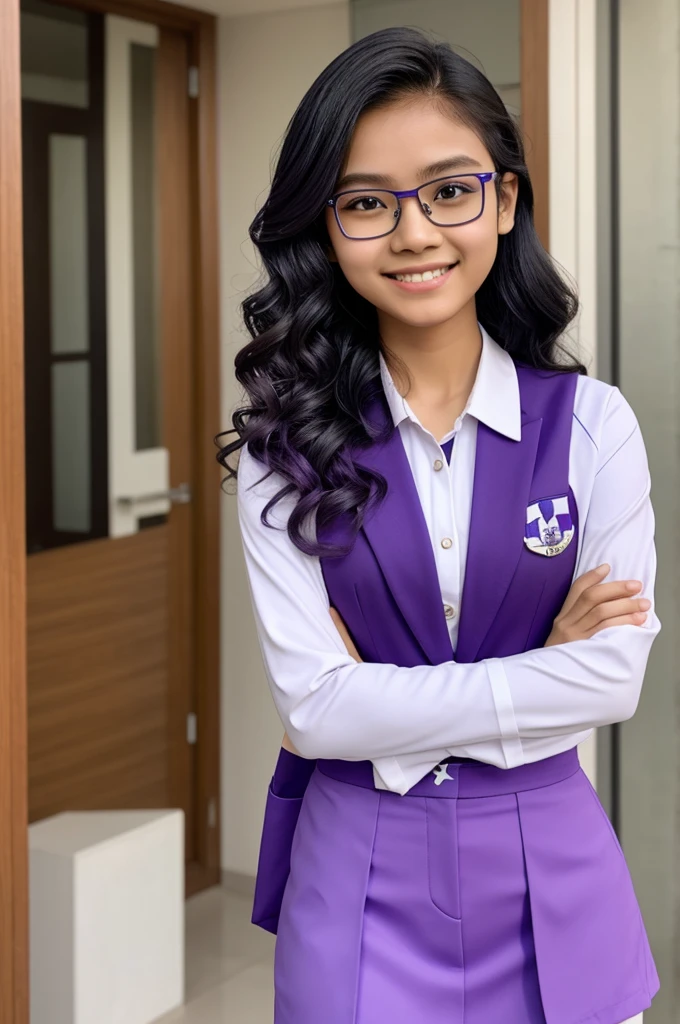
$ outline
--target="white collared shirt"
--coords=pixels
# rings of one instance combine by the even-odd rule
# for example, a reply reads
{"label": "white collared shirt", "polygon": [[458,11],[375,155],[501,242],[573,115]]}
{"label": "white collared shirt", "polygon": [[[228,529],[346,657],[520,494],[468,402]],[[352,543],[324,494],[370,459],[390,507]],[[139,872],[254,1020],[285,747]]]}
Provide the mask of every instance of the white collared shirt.
{"label": "white collared shirt", "polygon": [[[425,428],[397,390],[381,353],[381,378],[394,423],[399,429],[432,541],[443,608],[452,642],[452,661],[412,667],[354,661],[329,615],[329,601],[318,558],[302,553],[289,539],[284,525],[298,497],[295,492],[278,502],[267,516],[279,529],[264,526],[259,519],[263,507],[287,482],[276,472],[260,483],[267,469],[242,448],[238,473],[238,511],[250,593],[267,678],[279,716],[295,747],[306,757],[373,761],[375,786],[403,794],[448,755],[470,757],[505,769],[538,760],[573,747],[588,737],[593,728],[629,719],[637,707],[650,647],[661,626],[654,607],[656,560],[649,471],[645,448],[635,414],[618,388],[584,375],[578,376],[570,450],[569,480],[580,512],[575,578],[606,561],[612,567],[604,582],[638,579],[643,585],[639,595],[653,602],[643,625],[609,626],[590,638],[470,664],[454,662],[468,541],[478,421],[517,441],[522,436],[519,386],[514,361],[482,328],[482,351],[476,379],[465,408],[448,434],[438,440]],[[440,446],[455,435],[450,466]],[[440,542],[445,536],[454,542],[446,548]]]}

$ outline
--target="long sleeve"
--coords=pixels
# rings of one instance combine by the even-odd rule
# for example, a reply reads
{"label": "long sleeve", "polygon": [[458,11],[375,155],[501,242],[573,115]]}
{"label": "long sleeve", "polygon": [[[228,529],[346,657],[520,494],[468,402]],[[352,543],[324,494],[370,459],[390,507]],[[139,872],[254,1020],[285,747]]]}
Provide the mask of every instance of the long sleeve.
{"label": "long sleeve", "polygon": [[401,667],[391,664],[356,662],[348,652],[329,612],[329,601],[318,559],[301,553],[290,541],[284,526],[295,499],[291,494],[275,505],[268,516],[276,530],[262,524],[259,515],[269,499],[281,488],[283,481],[275,473],[259,483],[266,470],[244,447],[241,452],[238,476],[238,512],[251,599],[265,671],[278,714],[295,747],[303,756],[373,761],[390,788],[403,788],[404,778],[395,761],[396,755],[443,749],[481,742],[493,744],[505,761],[493,694],[485,664]]}
{"label": "long sleeve", "polygon": [[635,597],[647,597],[652,604],[642,625],[621,625],[605,628],[590,638],[486,662],[499,701],[511,705],[522,744],[573,732],[631,718],[637,708],[651,644],[662,627],[654,607],[654,589],[657,563],[654,539],[655,520],[650,497],[650,477],[643,439],[634,413],[618,389],[614,388],[610,400],[603,444],[587,510],[575,578],[606,561],[612,568],[605,581],[640,579],[643,588]]}
{"label": "long sleeve", "polygon": [[654,515],[650,497],[650,476],[644,443],[634,412],[618,388],[608,388],[608,400],[602,409],[602,382],[581,379],[588,389],[578,393],[571,456],[570,479],[577,495],[580,514],[580,549],[573,579],[606,561],[612,567],[604,582],[638,578],[644,586],[635,597],[646,597],[652,602],[644,624],[609,627],[584,640],[533,650],[501,659],[489,659],[485,663],[504,738],[502,745],[482,742],[462,748],[456,746],[417,753],[401,754],[388,768],[392,778],[399,779],[399,772],[411,786],[447,754],[470,756],[504,768],[535,761],[570,748],[585,740],[596,727],[631,718],[637,707],[651,645],[662,627],[653,604],[657,562],[654,541]]}
{"label": "long sleeve", "polygon": [[[300,553],[289,539],[284,525],[295,497],[288,496],[269,513],[278,530],[260,522],[260,510],[284,482],[275,473],[259,484],[266,469],[243,449],[239,466],[238,505],[242,540],[257,631],[268,681],[279,716],[294,745],[307,758],[371,759],[386,787],[402,794],[448,751],[509,768],[528,759],[524,744],[538,744],[548,736],[565,736],[565,749],[592,728],[628,718],[636,708],[650,644],[660,627],[652,606],[645,626],[611,627],[590,639],[471,664],[450,661],[434,666],[402,667],[390,664],[358,663],[349,655],[329,613],[329,603],[318,559]],[[606,560],[613,567],[609,579],[638,578],[644,582],[644,595],[653,601],[655,561],[647,460],[634,413],[615,388],[621,413],[611,417],[608,443],[600,447],[601,463],[593,480],[589,509],[581,508],[582,534],[579,574]]]}

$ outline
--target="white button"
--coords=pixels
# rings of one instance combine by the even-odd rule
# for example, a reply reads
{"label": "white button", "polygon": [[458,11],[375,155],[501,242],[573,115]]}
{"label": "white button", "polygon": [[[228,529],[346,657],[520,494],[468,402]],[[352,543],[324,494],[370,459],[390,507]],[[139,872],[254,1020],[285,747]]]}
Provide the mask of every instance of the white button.
{"label": "white button", "polygon": [[440,471],[443,467],[443,461],[440,459],[436,459],[433,464],[435,471]]}
{"label": "white button", "polygon": [[448,537],[444,537],[441,542],[441,546],[446,549],[450,548],[452,545],[452,539]]}
{"label": "white button", "polygon": [[456,613],[455,609],[452,605],[448,604],[444,604],[444,610],[446,619],[451,619],[455,617]]}

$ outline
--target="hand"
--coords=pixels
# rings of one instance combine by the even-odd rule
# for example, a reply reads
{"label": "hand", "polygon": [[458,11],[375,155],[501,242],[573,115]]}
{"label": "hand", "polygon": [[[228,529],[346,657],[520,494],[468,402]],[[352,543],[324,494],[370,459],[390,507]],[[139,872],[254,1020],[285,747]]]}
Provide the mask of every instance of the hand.
{"label": "hand", "polygon": [[358,652],[343,620],[335,608],[330,607],[330,614],[333,621],[341,635],[349,654],[358,662],[362,662],[363,659],[359,656]]}
{"label": "hand", "polygon": [[643,589],[640,581],[618,581],[607,583],[599,582],[610,572],[610,567],[606,566],[607,571],[590,570],[573,582],[563,606],[554,623],[553,628],[544,647],[590,637],[601,630],[615,625],[632,624],[641,625],[647,619],[646,610],[651,607],[651,602],[645,598],[637,598],[630,595]]}

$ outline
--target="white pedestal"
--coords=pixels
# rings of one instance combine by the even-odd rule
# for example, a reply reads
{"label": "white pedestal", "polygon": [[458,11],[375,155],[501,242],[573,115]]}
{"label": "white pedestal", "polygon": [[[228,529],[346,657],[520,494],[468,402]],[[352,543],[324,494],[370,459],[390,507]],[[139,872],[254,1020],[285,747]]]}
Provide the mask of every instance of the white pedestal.
{"label": "white pedestal", "polygon": [[65,812],[29,826],[30,874],[30,932],[31,1024],[148,1024],[184,1002],[184,813],[180,810]]}

